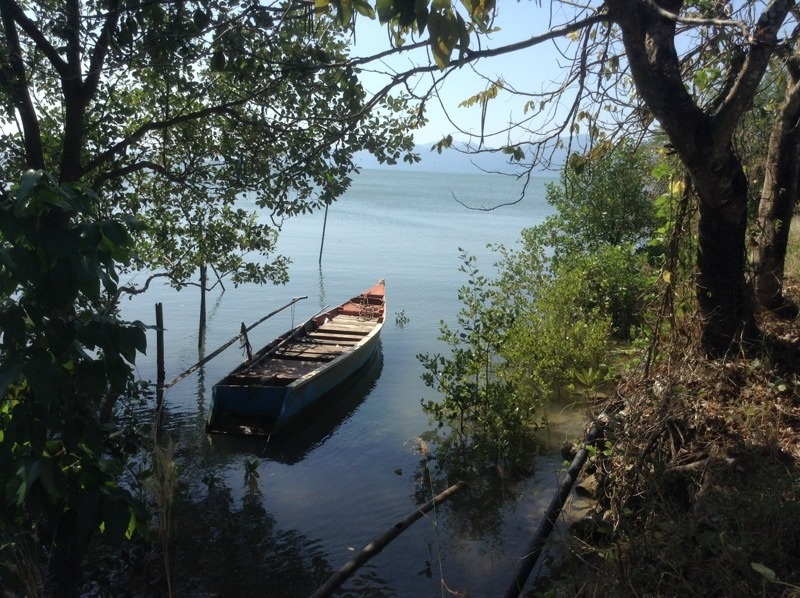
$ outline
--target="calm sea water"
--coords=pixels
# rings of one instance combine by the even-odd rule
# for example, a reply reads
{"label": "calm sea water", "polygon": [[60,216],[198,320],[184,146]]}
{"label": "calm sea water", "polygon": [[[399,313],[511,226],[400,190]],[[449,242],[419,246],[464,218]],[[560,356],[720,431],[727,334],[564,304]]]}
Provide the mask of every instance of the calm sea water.
{"label": "calm sea water", "polygon": [[[351,190],[329,210],[321,266],[318,261],[324,216],[322,212],[288,221],[281,236],[280,251],[292,259],[290,284],[279,287],[243,286],[209,293],[206,354],[236,335],[241,323],[249,324],[297,296],[309,297],[261,325],[250,334],[255,348],[327,305],[334,305],[385,278],[389,308],[379,357],[364,376],[343,390],[335,407],[314,414],[278,445],[261,440],[206,435],[204,427],[212,384],[243,359],[238,343],[166,393],[165,424],[177,444],[180,486],[173,519],[172,562],[173,587],[180,596],[254,596],[295,597],[309,595],[368,543],[414,511],[419,500],[445,489],[419,484],[420,460],[415,439],[432,427],[420,407],[420,398],[436,398],[420,379],[422,369],[415,355],[444,349],[437,340],[439,321],[454,322],[458,308],[457,290],[466,280],[459,270],[459,247],[479,257],[479,266],[490,273],[494,258],[486,243],[514,244],[522,228],[539,223],[549,212],[543,195],[546,179],[536,179],[520,203],[488,212],[468,210],[458,203],[488,207],[518,199],[522,183],[500,175],[423,173],[366,170],[356,177]],[[537,472],[529,482],[505,489],[497,501],[479,508],[455,499],[411,527],[347,581],[337,596],[440,596],[450,590],[480,597],[503,594],[555,488],[554,473],[563,465],[556,451],[539,459]],[[198,290],[189,287],[179,292],[163,287],[124,303],[124,317],[153,323],[156,300],[165,306],[167,381],[197,361]],[[568,419],[549,430],[554,443],[577,436],[579,428]],[[150,340],[151,353],[138,363],[140,377],[154,379],[154,339]],[[245,465],[256,467],[257,478],[245,485]],[[409,321],[402,327],[395,322],[400,313]],[[559,424],[559,413],[550,413],[553,423]]]}

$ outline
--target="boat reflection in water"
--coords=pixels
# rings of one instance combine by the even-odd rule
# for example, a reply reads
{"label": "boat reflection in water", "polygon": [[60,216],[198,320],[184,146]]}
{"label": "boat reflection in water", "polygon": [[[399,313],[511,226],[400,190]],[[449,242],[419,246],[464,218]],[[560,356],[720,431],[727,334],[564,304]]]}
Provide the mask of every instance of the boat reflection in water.
{"label": "boat reflection in water", "polygon": [[337,431],[357,410],[373,390],[380,376],[383,366],[383,357],[382,348],[379,341],[377,349],[371,359],[358,374],[346,380],[340,385],[325,395],[323,399],[304,410],[300,416],[283,427],[277,432],[267,436],[257,432],[253,435],[229,434],[209,434],[208,438],[215,449],[225,452],[254,454],[278,462],[289,465],[302,461],[312,450],[321,445]]}

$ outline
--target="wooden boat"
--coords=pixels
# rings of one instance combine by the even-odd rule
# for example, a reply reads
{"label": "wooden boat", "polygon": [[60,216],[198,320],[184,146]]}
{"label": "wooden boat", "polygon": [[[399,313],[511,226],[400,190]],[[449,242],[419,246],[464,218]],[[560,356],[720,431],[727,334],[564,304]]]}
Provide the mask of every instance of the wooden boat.
{"label": "wooden boat", "polygon": [[383,368],[382,346],[379,346],[366,365],[356,374],[330,392],[296,418],[283,425],[272,434],[266,424],[262,426],[251,418],[235,418],[227,416],[221,419],[224,431],[210,435],[209,441],[217,453],[231,455],[253,455],[286,465],[293,465],[304,460],[350,419],[367,398],[375,387]]}
{"label": "wooden boat", "polygon": [[385,283],[381,280],[373,287],[334,308],[318,314],[274,340],[214,385],[207,429],[212,432],[273,433],[362,369],[374,354],[379,345],[379,335],[384,322],[385,308]]}

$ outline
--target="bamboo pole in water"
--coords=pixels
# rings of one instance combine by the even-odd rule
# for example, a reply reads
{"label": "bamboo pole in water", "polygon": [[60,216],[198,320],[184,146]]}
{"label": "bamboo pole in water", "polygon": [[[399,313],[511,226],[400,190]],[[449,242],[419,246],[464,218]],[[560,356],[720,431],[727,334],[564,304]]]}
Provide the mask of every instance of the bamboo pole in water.
{"label": "bamboo pole in water", "polygon": [[416,521],[439,504],[463,488],[466,484],[462,481],[453,485],[420,507],[370,543],[353,559],[348,562],[338,571],[331,576],[326,583],[314,592],[311,598],[325,598],[331,596],[335,590],[341,586],[349,577],[374,556],[380,552],[394,539]]}
{"label": "bamboo pole in water", "polygon": [[201,352],[205,344],[206,324],[206,297],[207,275],[207,264],[200,265],[200,289],[201,295],[200,308],[199,323],[198,346],[198,350]]}
{"label": "bamboo pole in water", "polygon": [[[177,383],[198,369],[242,337],[241,332],[226,343],[179,375],[163,386],[165,390]],[[245,332],[248,332],[264,321],[299,301],[307,298],[307,296],[294,297],[289,303],[271,312],[254,323],[245,329]]]}
{"label": "bamboo pole in water", "polygon": [[554,527],[563,506],[588,456],[588,451],[586,447],[599,437],[600,429],[596,426],[592,426],[586,435],[580,449],[576,454],[559,486],[558,490],[538,526],[535,535],[519,565],[514,579],[504,595],[507,598],[516,598],[520,595],[525,584],[536,563],[545,544]]}
{"label": "bamboo pole in water", "polygon": [[158,429],[163,405],[165,374],[164,337],[163,306],[161,302],[155,304],[156,320],[156,333],[157,337],[156,348],[157,376],[156,429]]}
{"label": "bamboo pole in water", "polygon": [[320,248],[318,264],[321,265],[325,236],[327,223],[328,209],[329,206],[326,203],[325,209],[323,227]]}

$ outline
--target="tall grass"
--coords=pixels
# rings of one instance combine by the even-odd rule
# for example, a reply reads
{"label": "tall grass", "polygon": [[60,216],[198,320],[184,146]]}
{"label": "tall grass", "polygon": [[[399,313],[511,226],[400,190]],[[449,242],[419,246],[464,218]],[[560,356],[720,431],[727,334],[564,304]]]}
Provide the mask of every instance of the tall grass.
{"label": "tall grass", "polygon": [[158,532],[169,596],[173,595],[171,580],[170,553],[169,544],[171,529],[172,504],[174,498],[178,475],[175,460],[176,445],[172,438],[167,438],[166,442],[162,445],[155,439],[152,457],[152,476],[148,479],[146,484],[155,499],[158,512]]}

